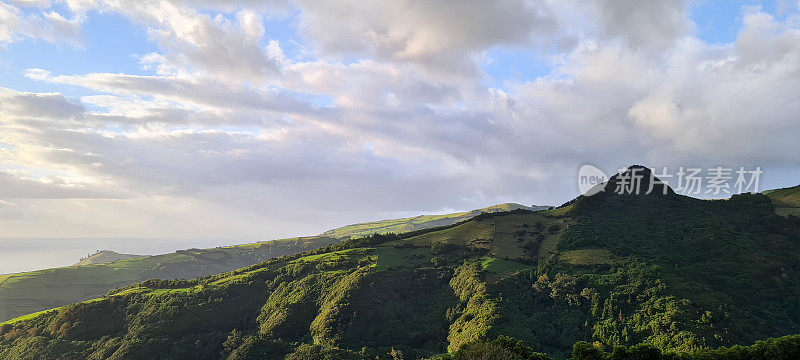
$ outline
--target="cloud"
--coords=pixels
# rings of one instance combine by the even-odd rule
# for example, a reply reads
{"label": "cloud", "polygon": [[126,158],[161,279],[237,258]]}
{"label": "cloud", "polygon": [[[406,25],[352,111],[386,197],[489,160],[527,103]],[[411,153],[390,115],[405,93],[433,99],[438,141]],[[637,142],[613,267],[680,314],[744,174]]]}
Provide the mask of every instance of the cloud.
{"label": "cloud", "polygon": [[[232,18],[219,14],[215,16],[202,13],[185,2],[154,1],[128,2],[104,1],[94,5],[99,9],[123,14],[134,22],[145,27],[149,37],[166,51],[158,61],[161,69],[180,67],[187,71],[213,74],[220,79],[227,79],[251,82],[257,84],[267,83],[280,72],[285,60],[279,45],[275,42],[269,42],[265,45],[261,44],[265,32],[261,14],[249,9],[239,9]],[[207,5],[230,9],[234,4],[223,5],[219,2],[206,2]]]}
{"label": "cloud", "polygon": [[[169,1],[128,3],[70,1],[74,14],[91,14],[91,9],[120,13],[141,27],[160,50],[138,56],[141,66],[155,75],[95,72],[59,75],[52,69],[27,69],[28,79],[59,89],[81,88],[79,99],[54,92],[25,92],[0,88],[0,178],[11,190],[1,194],[19,215],[0,224],[21,235],[27,230],[45,236],[65,227],[77,234],[147,236],[288,235],[307,234],[341,224],[444,209],[468,209],[506,201],[557,205],[577,194],[577,185],[569,182],[580,165],[593,161],[607,169],[637,163],[665,165],[780,165],[798,169],[797,125],[800,61],[800,31],[793,14],[780,21],[758,9],[746,9],[736,43],[713,45],[693,37],[684,3],[672,1],[632,5],[618,2],[394,2],[386,4],[299,1],[289,5],[278,2],[242,3]],[[504,79],[502,86],[489,87],[479,64],[482,54],[495,47],[537,49],[551,68],[531,78]],[[295,15],[304,42],[300,56],[286,57],[263,18],[280,11]]]}
{"label": "cloud", "polygon": [[156,99],[188,105],[195,107],[234,110],[252,110],[282,113],[303,113],[319,111],[314,105],[295,97],[289,92],[278,90],[271,90],[244,84],[234,85],[218,81],[213,78],[177,76],[150,76],[102,73],[94,73],[83,75],[69,75],[51,76],[36,69],[26,71],[29,78],[60,84],[75,85],[98,91],[126,96],[141,97],[155,97]]}
{"label": "cloud", "polygon": [[35,179],[27,177],[23,175],[0,171],[0,198],[9,199],[29,199],[33,198],[40,199],[92,199],[96,198],[105,199],[119,198],[121,194],[115,194],[111,192],[105,192],[98,189],[96,184],[74,183],[58,177],[50,176],[40,179]]}
{"label": "cloud", "polygon": [[[59,93],[43,93],[21,92],[14,91],[6,88],[0,88],[0,114],[4,114],[8,116],[13,114],[25,118],[66,119],[81,116],[83,112],[83,108],[81,105],[71,101]],[[0,118],[0,123],[5,122]]]}
{"label": "cloud", "polygon": [[360,109],[388,109],[400,107],[419,107],[420,105],[449,103],[459,101],[462,95],[461,83],[455,83],[426,78],[410,65],[395,65],[366,60],[348,64],[338,64],[322,61],[295,63],[287,69],[284,86],[295,91],[332,96],[334,103],[340,107]]}
{"label": "cloud", "polygon": [[589,1],[583,0],[584,5],[588,6],[590,12],[599,15],[594,19],[599,27],[602,35],[608,37],[621,39],[633,49],[637,50],[641,49],[660,52],[672,47],[675,41],[686,35],[691,26],[691,21],[687,19],[684,1],[678,0],[650,1],[624,0],[611,0]]}
{"label": "cloud", "polygon": [[66,18],[60,13],[53,11],[48,11],[37,14],[26,14],[19,6],[30,6],[42,8],[49,8],[49,1],[28,2],[18,1],[17,6],[4,2],[0,2],[0,44],[20,41],[27,38],[44,40],[52,43],[61,42],[68,42],[75,46],[80,44],[80,30],[85,19],[83,16],[77,15],[72,18]]}
{"label": "cloud", "polygon": [[754,163],[765,165],[795,164],[800,151],[794,144],[800,130],[795,126],[800,107],[793,94],[800,93],[800,30],[776,21],[770,16],[758,11],[751,11],[744,15],[744,25],[735,43],[722,48],[706,45],[696,40],[686,41],[677,47],[661,82],[631,108],[630,117],[654,138],[666,139],[681,156],[696,158],[716,158],[720,161]]}
{"label": "cloud", "polygon": [[544,1],[472,1],[452,0],[431,2],[417,1],[395,1],[387,3],[350,1],[301,1],[297,2],[302,10],[300,30],[323,55],[338,55],[355,54],[393,62],[409,62],[421,65],[428,69],[447,72],[458,71],[470,73],[474,72],[474,62],[479,53],[497,45],[510,44],[528,45],[535,34],[553,34],[557,29],[557,25]]}

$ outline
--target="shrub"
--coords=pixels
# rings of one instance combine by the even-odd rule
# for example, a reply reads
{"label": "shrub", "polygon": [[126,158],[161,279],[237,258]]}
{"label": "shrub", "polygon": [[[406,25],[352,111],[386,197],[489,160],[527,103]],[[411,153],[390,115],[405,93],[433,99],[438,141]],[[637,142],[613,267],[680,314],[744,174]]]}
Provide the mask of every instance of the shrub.
{"label": "shrub", "polygon": [[531,348],[526,346],[520,341],[510,337],[502,336],[491,342],[477,341],[465,344],[457,351],[452,354],[452,360],[481,360],[485,359],[500,360],[548,360],[550,358],[543,354],[535,353]]}
{"label": "shrub", "polygon": [[431,246],[431,252],[434,254],[444,254],[449,253],[454,251],[459,247],[456,245],[451,243],[441,242],[434,242]]}

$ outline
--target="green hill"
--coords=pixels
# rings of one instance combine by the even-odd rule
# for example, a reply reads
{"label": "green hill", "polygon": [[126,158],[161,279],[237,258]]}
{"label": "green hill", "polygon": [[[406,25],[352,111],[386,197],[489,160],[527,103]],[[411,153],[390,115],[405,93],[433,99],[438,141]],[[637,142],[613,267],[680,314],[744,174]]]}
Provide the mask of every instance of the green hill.
{"label": "green hill", "polygon": [[800,185],[794,187],[765,191],[764,194],[770,198],[775,206],[777,213],[784,216],[791,215],[800,216]]}
{"label": "green hill", "polygon": [[403,219],[390,220],[351,225],[329,231],[314,237],[297,238],[204,250],[194,249],[169,254],[146,257],[102,251],[70,267],[58,268],[0,276],[0,321],[23,315],[98,297],[115,288],[122,287],[151,278],[170,279],[188,279],[216,274],[255,264],[276,256],[290,254],[325,246],[352,237],[389,232],[403,232],[415,229],[422,229],[451,224],[470,218],[485,212],[493,212],[517,209],[535,209],[548,207],[526,207],[518,204],[509,203],[460,213],[441,215],[426,215]]}
{"label": "green hill", "polygon": [[144,257],[146,255],[123,254],[108,250],[101,250],[91,255],[81,259],[78,263],[74,264],[74,266],[78,266],[87,265],[107,263],[110,262],[126,260]]}
{"label": "green hill", "polygon": [[[749,345],[761,339],[800,333],[800,220],[776,215],[771,199],[763,195],[737,195],[726,201],[700,200],[674,194],[620,195],[607,191],[591,197],[581,197],[559,209],[537,212],[521,210],[481,215],[453,225],[401,234],[372,235],[297,254],[284,256],[236,271],[194,280],[152,280],[112,291],[102,298],[16,319],[0,325],[0,359],[415,359],[450,352],[455,359],[542,359],[541,351],[557,358],[594,359],[794,359],[800,354],[800,337],[794,336],[759,343],[752,347],[708,350],[722,346]],[[617,180],[614,176],[606,186],[611,190]]]}
{"label": "green hill", "polygon": [[414,217],[379,221],[355,224],[342,227],[322,233],[320,236],[325,236],[343,239],[367,236],[374,234],[401,233],[426,229],[434,227],[450,225],[473,217],[483,213],[490,213],[524,209],[532,211],[545,210],[550,208],[550,206],[533,206],[529,207],[514,203],[504,203],[480,209],[464,212],[441,215],[422,215]]}
{"label": "green hill", "polygon": [[274,257],[317,248],[335,243],[336,239],[324,237],[305,237],[210,249],[190,249],[168,254],[135,258],[126,260],[94,264],[78,265],[0,276],[0,321],[23,315],[98,297],[111,290],[145,280],[154,278],[171,279],[194,278],[216,274],[251,265]]}

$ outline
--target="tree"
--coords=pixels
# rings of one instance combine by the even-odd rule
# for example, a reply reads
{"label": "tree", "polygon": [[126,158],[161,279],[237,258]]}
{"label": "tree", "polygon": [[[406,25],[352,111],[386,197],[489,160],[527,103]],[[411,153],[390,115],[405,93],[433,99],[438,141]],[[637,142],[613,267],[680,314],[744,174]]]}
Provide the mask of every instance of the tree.
{"label": "tree", "polygon": [[573,347],[572,356],[569,360],[606,360],[607,358],[605,352],[601,350],[586,342],[581,341],[574,344]]}

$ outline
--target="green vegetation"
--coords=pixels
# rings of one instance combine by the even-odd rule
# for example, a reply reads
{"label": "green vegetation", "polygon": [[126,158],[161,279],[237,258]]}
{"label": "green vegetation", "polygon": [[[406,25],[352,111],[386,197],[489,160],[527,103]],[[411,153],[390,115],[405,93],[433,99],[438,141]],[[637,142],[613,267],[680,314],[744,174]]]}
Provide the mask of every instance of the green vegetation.
{"label": "green vegetation", "polygon": [[13,324],[19,322],[36,318],[40,316],[41,315],[52,312],[58,311],[58,308],[54,308],[56,309],[51,309],[38,312],[30,314],[28,314],[12,319],[2,323],[3,324]]}
{"label": "green vegetation", "polygon": [[763,193],[771,199],[775,207],[776,213],[783,216],[787,216],[791,215],[796,216],[800,216],[800,185],[794,187],[779,189],[766,191]]}
{"label": "green vegetation", "polygon": [[[605,350],[597,344],[590,344],[586,342],[579,342],[574,344],[570,360],[723,360],[727,359],[768,360],[790,360],[800,358],[800,335],[794,335],[757,342],[750,346],[743,346],[725,347],[717,349],[705,349],[690,353],[663,352],[656,347],[646,344],[642,344],[629,347],[617,346],[610,351]],[[512,338],[502,336],[490,342],[484,341],[477,341],[466,345],[451,355],[437,358],[443,360],[481,360],[485,359],[500,360],[546,360],[550,358],[543,354],[537,353],[520,341]]]}
{"label": "green vegetation", "polygon": [[210,249],[197,249],[183,250],[169,254],[135,258],[127,260],[87,265],[81,265],[0,276],[0,321],[10,319],[21,315],[62,306],[73,303],[98,297],[111,290],[153,278],[173,279],[190,278],[212,275],[261,262],[270,258],[316,248],[336,243],[335,239],[320,237],[306,237]]}
{"label": "green vegetation", "polygon": [[97,264],[133,259],[143,257],[145,255],[123,254],[117,253],[113,251],[107,250],[102,250],[95,253],[85,258],[82,258],[75,266]]}
{"label": "green vegetation", "polygon": [[750,346],[742,346],[724,347],[717,349],[704,349],[689,353],[663,352],[656,347],[646,344],[642,344],[630,347],[618,346],[609,351],[605,351],[602,347],[584,342],[574,344],[571,360],[688,360],[726,360],[730,359],[763,360],[788,360],[800,358],[800,334],[757,342]]}
{"label": "green vegetation", "polygon": [[607,249],[580,249],[576,250],[572,250],[559,254],[559,261],[565,263],[572,265],[590,266],[624,264],[624,259],[615,256],[612,252]]}
{"label": "green vegetation", "polygon": [[484,259],[481,263],[482,270],[488,274],[492,274],[502,276],[520,271],[529,268],[530,266],[525,264],[514,261],[489,257]]}
{"label": "green vegetation", "polygon": [[453,224],[484,213],[521,209],[537,209],[546,207],[530,207],[509,203],[466,212],[444,215],[422,216],[352,225],[332,230],[318,236],[286,239],[201,250],[195,249],[185,250],[174,253],[147,257],[103,251],[95,254],[70,267],[52,269],[0,276],[0,321],[26,314],[98,297],[111,290],[151,278],[174,279],[188,279],[216,274],[255,264],[273,257],[290,254],[321,247],[352,237],[389,232],[403,232]]}
{"label": "green vegetation", "polygon": [[325,236],[343,239],[367,236],[374,234],[402,233],[450,225],[463,221],[484,213],[506,212],[519,209],[523,209],[532,211],[545,210],[550,206],[535,206],[529,207],[514,203],[504,203],[480,209],[464,212],[441,215],[423,215],[407,218],[386,220],[349,225],[322,233],[320,236]]}
{"label": "green vegetation", "polygon": [[67,306],[0,325],[0,358],[5,359],[389,359],[573,359],[577,360],[662,359],[798,359],[800,341],[800,329],[800,220],[776,215],[773,200],[762,194],[734,196],[726,201],[704,201],[658,191],[651,195],[619,195],[609,191],[578,199],[557,210],[538,212],[522,210],[482,214],[456,224],[400,234],[379,234],[353,239],[297,254],[285,255],[227,273],[190,280],[149,280],[111,291],[99,299]]}

